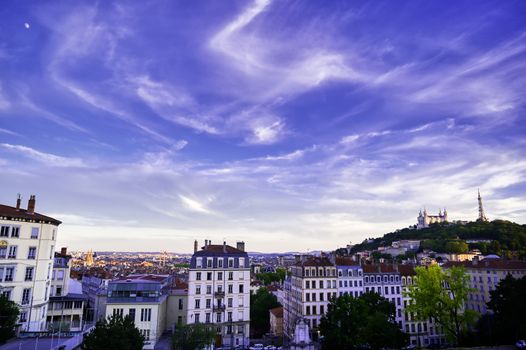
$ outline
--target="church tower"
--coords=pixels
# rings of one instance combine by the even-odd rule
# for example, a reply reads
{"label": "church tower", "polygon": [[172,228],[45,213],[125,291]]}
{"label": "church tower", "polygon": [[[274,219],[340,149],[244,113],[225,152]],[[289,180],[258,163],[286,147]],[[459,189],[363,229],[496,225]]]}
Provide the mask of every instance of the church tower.
{"label": "church tower", "polygon": [[480,190],[478,190],[478,199],[479,215],[477,221],[486,222],[488,221],[487,217],[485,215],[483,207],[482,200],[480,193]]}

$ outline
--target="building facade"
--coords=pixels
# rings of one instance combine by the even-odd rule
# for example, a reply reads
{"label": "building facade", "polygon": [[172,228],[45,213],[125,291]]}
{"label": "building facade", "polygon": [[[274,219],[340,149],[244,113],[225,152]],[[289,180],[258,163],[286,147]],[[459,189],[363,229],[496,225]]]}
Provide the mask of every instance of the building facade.
{"label": "building facade", "polygon": [[425,209],[424,208],[424,212],[420,211],[418,216],[417,219],[417,223],[416,227],[417,229],[421,229],[429,227],[430,224],[439,223],[444,223],[448,221],[448,214],[445,208],[442,213],[441,209],[438,214],[439,215],[429,215]]}
{"label": "building facade", "polygon": [[244,242],[238,242],[236,248],[228,245],[224,241],[222,245],[213,244],[205,239],[205,245],[198,251],[196,242],[194,246],[194,253],[190,262],[188,289],[188,307],[186,320],[188,324],[204,323],[214,327],[217,333],[215,344],[224,348],[232,348],[239,345],[244,346],[249,346],[250,300],[250,264],[248,255],[245,251]]}
{"label": "building facade", "polygon": [[346,295],[350,295],[354,297],[358,297],[363,294],[364,289],[363,282],[363,270],[361,265],[357,262],[347,258],[336,258],[336,266],[338,277],[338,296]]}
{"label": "building facade", "polygon": [[36,199],[33,195],[29,199],[27,209],[21,208],[21,200],[19,196],[15,207],[0,205],[0,292],[16,303],[20,308],[19,323],[21,331],[42,331],[46,329],[46,320],[49,298],[51,277],[58,227],[62,223],[55,219],[35,212]]}
{"label": "building facade", "polygon": [[302,256],[297,258],[296,262],[290,269],[291,274],[285,279],[284,286],[284,299],[283,310],[284,333],[290,340],[294,339],[294,334],[297,323],[299,319],[304,319],[308,326],[313,336],[317,338],[317,331],[321,318],[327,310],[327,306],[331,298],[337,297],[338,289],[336,267],[327,257]]}

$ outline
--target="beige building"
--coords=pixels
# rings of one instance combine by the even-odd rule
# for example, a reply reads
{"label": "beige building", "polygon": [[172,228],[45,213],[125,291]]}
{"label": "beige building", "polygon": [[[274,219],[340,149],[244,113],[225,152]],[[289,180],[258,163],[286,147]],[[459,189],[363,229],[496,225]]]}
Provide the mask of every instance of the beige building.
{"label": "beige building", "polygon": [[19,323],[21,331],[42,331],[46,329],[46,318],[47,314],[54,254],[58,228],[61,222],[53,218],[35,212],[36,199],[33,195],[29,199],[27,209],[21,208],[21,197],[18,198],[15,207],[0,204],[0,293],[16,303],[20,308]]}
{"label": "beige building", "polygon": [[173,332],[179,326],[187,324],[188,293],[188,284],[180,281],[176,281],[171,289],[170,289],[168,298],[167,307],[167,328]]}
{"label": "beige building", "polygon": [[305,319],[314,339],[317,335],[317,331],[321,318],[327,310],[327,306],[331,298],[336,297],[338,293],[336,268],[330,260],[326,257],[302,256],[298,256],[295,264],[290,267],[291,274],[284,280],[283,317],[283,330],[285,335],[290,339],[294,339],[294,333],[298,319]]}
{"label": "beige building", "polygon": [[114,315],[127,316],[131,317],[137,327],[146,339],[143,349],[154,349],[155,345],[163,333],[167,328],[167,314],[168,297],[172,281],[172,277],[168,275],[131,275],[127,277],[111,281],[108,285],[108,290],[106,306],[106,317]]}
{"label": "beige building", "polygon": [[270,316],[270,333],[274,336],[283,336],[283,307],[277,307],[269,310]]}
{"label": "beige building", "polygon": [[449,262],[443,265],[446,268],[453,266],[464,266],[470,279],[470,286],[474,291],[470,293],[465,307],[483,314],[489,311],[486,304],[490,299],[490,292],[496,289],[498,283],[508,275],[510,275],[515,278],[520,278],[526,275],[526,261],[517,261],[501,259],[495,256],[489,256],[481,260],[477,257],[470,261],[454,262]]}

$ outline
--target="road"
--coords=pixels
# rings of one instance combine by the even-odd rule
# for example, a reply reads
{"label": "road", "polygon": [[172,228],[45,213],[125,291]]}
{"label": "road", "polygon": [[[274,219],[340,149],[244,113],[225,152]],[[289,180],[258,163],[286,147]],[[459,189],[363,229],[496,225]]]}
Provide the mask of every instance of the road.
{"label": "road", "polygon": [[6,344],[0,346],[0,350],[48,350],[55,349],[58,345],[62,344],[70,338],[61,338],[59,343],[57,338],[53,338],[53,344],[51,338],[38,338],[38,340],[35,338],[29,338],[27,339],[18,339],[11,341]]}

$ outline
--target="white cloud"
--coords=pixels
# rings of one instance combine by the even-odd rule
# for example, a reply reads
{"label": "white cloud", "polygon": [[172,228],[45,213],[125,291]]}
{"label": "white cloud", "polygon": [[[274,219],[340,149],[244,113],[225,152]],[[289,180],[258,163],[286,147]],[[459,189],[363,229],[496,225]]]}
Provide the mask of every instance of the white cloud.
{"label": "white cloud", "polygon": [[187,197],[188,196],[179,195],[179,197],[183,205],[189,210],[201,213],[209,214],[213,214],[213,212],[207,208],[204,204],[194,199]]}
{"label": "white cloud", "polygon": [[58,167],[86,167],[87,165],[81,159],[77,158],[71,158],[59,156],[52,154],[39,151],[32,148],[20,145],[14,145],[5,143],[1,143],[0,146],[5,149],[12,151],[17,152],[33,159],[51,166]]}

